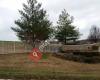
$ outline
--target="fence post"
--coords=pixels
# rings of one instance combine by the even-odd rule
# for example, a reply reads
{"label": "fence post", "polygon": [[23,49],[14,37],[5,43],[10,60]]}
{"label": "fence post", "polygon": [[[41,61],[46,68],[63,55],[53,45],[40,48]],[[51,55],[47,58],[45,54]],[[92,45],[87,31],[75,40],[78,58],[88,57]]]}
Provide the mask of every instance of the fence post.
{"label": "fence post", "polygon": [[14,50],[14,54],[15,52],[15,40],[14,43],[14,48],[13,46]]}
{"label": "fence post", "polygon": [[4,42],[2,40],[2,54],[4,54]]}

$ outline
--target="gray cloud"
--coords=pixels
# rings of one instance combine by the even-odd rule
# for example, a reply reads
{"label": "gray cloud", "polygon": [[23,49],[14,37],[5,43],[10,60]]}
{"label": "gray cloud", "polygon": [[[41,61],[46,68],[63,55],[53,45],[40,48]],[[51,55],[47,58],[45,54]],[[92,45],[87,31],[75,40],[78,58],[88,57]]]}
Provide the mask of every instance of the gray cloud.
{"label": "gray cloud", "polygon": [[80,32],[84,35],[80,37],[82,38],[81,39],[87,38],[89,31],[89,30],[91,26],[91,25],[95,24],[99,26],[100,26],[99,20],[100,22],[100,18],[99,14],[100,16],[100,10],[99,12],[100,6],[100,0],[57,0],[53,1],[47,0],[38,0],[41,1],[43,3],[43,7],[47,10],[50,15],[50,19],[56,24],[57,18],[58,20],[58,16],[64,8],[65,9],[66,9],[69,14],[73,16],[74,16],[75,19],[73,24],[77,26],[80,30]]}
{"label": "gray cloud", "polygon": [[16,36],[15,35],[15,34],[11,29],[12,26],[16,26],[14,25],[14,21],[17,17],[18,19],[18,15],[14,12],[11,10],[4,8],[0,8],[1,11],[2,9],[2,12],[0,12],[0,23],[1,21],[0,26],[0,40],[18,40]]}
{"label": "gray cloud", "polygon": [[[100,26],[100,22],[99,24],[100,18],[100,13],[99,9],[100,7],[99,3],[100,5],[100,0],[56,0],[50,1],[52,0],[37,0],[42,3],[42,7],[47,10],[47,11],[49,15],[49,18],[52,22],[53,20],[54,25],[56,25],[56,21],[58,20],[58,17],[62,10],[65,9],[66,9],[68,13],[72,16],[74,16],[74,21],[73,25],[78,26],[76,27],[80,29],[80,32],[84,35],[80,38],[82,39],[86,38],[88,36],[89,30],[91,26],[91,25],[96,24],[98,26]],[[0,0],[0,28],[0,40],[18,40],[16,36],[15,37],[15,33],[10,29],[11,26],[15,26],[14,24],[14,20],[18,19],[19,17],[17,9],[22,9],[22,8],[21,4],[27,0]]]}

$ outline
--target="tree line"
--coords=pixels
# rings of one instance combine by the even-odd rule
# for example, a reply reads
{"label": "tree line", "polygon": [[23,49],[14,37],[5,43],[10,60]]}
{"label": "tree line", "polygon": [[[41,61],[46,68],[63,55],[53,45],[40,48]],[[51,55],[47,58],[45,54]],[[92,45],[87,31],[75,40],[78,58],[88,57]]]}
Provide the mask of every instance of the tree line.
{"label": "tree line", "polygon": [[[63,44],[69,44],[67,43],[71,41],[75,42],[78,38],[79,40],[80,34],[80,33],[78,29],[77,30],[76,26],[72,25],[74,19],[73,16],[70,16],[69,13],[67,13],[65,9],[63,10],[59,16],[59,18],[57,22],[57,26],[53,26],[51,21],[48,19],[46,10],[44,10],[41,6],[43,5],[39,3],[35,0],[27,0],[27,1],[26,5],[24,2],[23,6],[23,10],[19,10],[19,12],[21,16],[18,20],[15,20],[15,25],[16,23],[17,27],[12,27],[12,30],[15,31],[20,40],[33,46],[34,48],[36,44],[37,43],[41,43],[39,42],[44,41],[53,35],[55,36],[55,40],[56,39]],[[90,30],[90,34],[89,35],[88,40],[95,42],[99,41],[98,40],[98,36],[100,39],[100,33],[99,28],[96,27],[96,26],[92,26],[94,27]]]}

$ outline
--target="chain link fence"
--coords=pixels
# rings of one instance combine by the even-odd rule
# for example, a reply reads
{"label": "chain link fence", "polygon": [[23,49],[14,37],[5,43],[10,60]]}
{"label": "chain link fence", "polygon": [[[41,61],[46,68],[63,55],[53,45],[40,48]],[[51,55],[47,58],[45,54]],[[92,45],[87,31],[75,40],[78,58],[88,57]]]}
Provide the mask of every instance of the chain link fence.
{"label": "chain link fence", "polygon": [[18,53],[29,52],[32,48],[32,47],[26,44],[21,43],[23,42],[10,41],[0,41],[0,54],[14,53]]}
{"label": "chain link fence", "polygon": [[[32,47],[28,45],[21,42],[13,41],[0,41],[0,54],[4,54],[13,53],[23,53],[32,51]],[[61,44],[49,44],[48,46],[44,47],[43,51],[41,52],[55,52],[53,53],[59,52],[59,48],[61,47]]]}

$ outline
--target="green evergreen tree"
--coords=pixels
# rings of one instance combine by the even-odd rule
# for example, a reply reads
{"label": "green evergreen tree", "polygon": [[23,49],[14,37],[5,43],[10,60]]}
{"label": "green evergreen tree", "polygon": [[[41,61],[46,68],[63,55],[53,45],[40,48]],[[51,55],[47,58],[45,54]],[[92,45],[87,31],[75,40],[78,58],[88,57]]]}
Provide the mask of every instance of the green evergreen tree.
{"label": "green evergreen tree", "polygon": [[21,16],[21,18],[15,21],[15,25],[16,23],[17,27],[12,27],[12,29],[16,32],[18,37],[19,37],[19,39],[27,43],[32,45],[34,48],[37,41],[40,41],[38,42],[48,39],[51,33],[51,23],[47,18],[46,12],[45,10],[41,8],[41,4],[39,3],[35,0],[27,0],[27,4],[23,4],[23,10],[19,10],[19,12]]}
{"label": "green evergreen tree", "polygon": [[76,41],[75,40],[79,38],[79,31],[75,28],[76,27],[72,25],[73,19],[73,17],[69,15],[66,11],[67,10],[63,10],[62,12],[63,13],[59,15],[59,19],[57,23],[58,24],[57,29],[56,38],[61,42],[64,44],[68,44],[66,43],[70,40]]}

